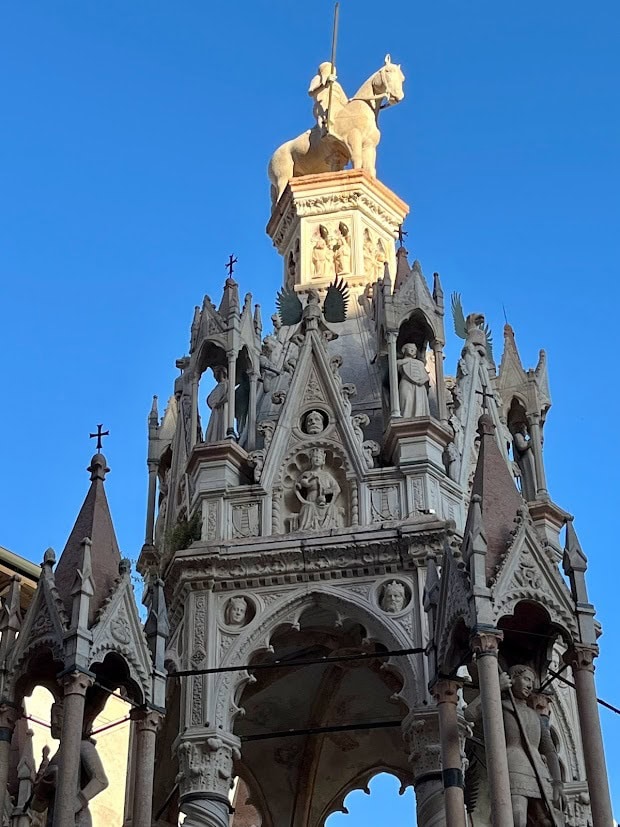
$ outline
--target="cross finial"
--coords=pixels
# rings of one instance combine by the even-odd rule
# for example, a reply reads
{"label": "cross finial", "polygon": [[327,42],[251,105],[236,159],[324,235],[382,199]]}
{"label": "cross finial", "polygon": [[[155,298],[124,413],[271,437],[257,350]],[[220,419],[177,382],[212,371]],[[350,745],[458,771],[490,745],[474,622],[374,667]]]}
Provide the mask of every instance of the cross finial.
{"label": "cross finial", "polygon": [[487,400],[494,398],[493,394],[487,392],[487,385],[484,385],[482,391],[478,391],[474,392],[482,397],[482,408],[484,413],[488,412]]}
{"label": "cross finial", "polygon": [[102,448],[102,438],[109,435],[109,430],[103,431],[103,424],[97,424],[97,433],[90,433],[88,438],[97,438],[97,444],[96,449],[99,454]]}
{"label": "cross finial", "polygon": [[399,247],[402,248],[404,244],[404,239],[408,234],[403,228],[403,224],[400,224],[398,228],[398,237]]}
{"label": "cross finial", "polygon": [[234,271],[234,266],[237,262],[239,260],[230,253],[229,259],[225,266],[228,271],[228,277],[232,279],[233,269]]}

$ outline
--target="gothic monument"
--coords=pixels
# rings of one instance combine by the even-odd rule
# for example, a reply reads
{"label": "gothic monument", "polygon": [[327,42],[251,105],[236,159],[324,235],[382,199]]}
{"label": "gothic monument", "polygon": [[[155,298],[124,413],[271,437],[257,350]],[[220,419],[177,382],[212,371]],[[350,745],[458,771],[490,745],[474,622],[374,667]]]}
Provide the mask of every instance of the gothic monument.
{"label": "gothic monument", "polygon": [[[376,177],[380,126],[406,94],[402,68],[387,56],[352,98],[338,83],[333,63],[322,63],[309,85],[309,130],[278,147],[269,164],[273,208],[266,229],[282,259],[282,284],[269,333],[249,294],[241,301],[231,268],[218,306],[207,296],[193,314],[189,352],[176,361],[180,373],[161,419],[155,401],[148,420],[149,488],[146,539],[139,561],[150,612],[145,636],[127,597],[126,573],[105,515],[95,517],[95,536],[71,538],[66,551],[74,571],[47,555],[37,596],[21,626],[7,597],[3,628],[1,766],[6,787],[9,741],[23,695],[37,678],[56,683],[64,706],[58,786],[72,799],[52,824],[69,827],[81,805],[79,742],[90,733],[86,722],[101,701],[97,686],[129,687],[136,706],[126,825],[175,827],[181,811],[187,827],[290,827],[318,827],[375,773],[387,770],[415,789],[419,827],[544,827],[611,827],[612,817],[594,683],[599,628],[585,588],[586,561],[569,515],[553,502],[546,485],[543,434],[551,402],[544,351],[535,369],[523,369],[510,325],[504,328],[503,355],[497,364],[483,314],[464,313],[458,293],[448,303],[463,350],[451,376],[444,372],[446,302],[438,273],[429,285],[418,260],[410,264],[400,231],[409,207]],[[105,460],[99,452],[92,460],[93,506],[101,508]]]}

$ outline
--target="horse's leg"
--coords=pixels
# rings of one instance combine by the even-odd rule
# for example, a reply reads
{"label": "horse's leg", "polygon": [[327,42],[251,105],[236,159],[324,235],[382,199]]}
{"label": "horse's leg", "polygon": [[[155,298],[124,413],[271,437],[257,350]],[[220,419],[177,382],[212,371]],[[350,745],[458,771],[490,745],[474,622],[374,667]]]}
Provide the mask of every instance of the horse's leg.
{"label": "horse's leg", "polygon": [[367,171],[368,171],[371,176],[376,178],[376,144],[372,143],[368,143],[362,147],[362,168]]}
{"label": "horse's leg", "polygon": [[292,142],[289,141],[278,148],[270,160],[268,171],[271,183],[272,205],[275,205],[281,196],[288,183],[289,179],[293,177],[294,167],[294,163],[292,151]]}
{"label": "horse's leg", "polygon": [[352,165],[354,169],[364,168],[363,164],[362,147],[362,136],[360,130],[353,128],[346,137],[346,142],[350,152]]}

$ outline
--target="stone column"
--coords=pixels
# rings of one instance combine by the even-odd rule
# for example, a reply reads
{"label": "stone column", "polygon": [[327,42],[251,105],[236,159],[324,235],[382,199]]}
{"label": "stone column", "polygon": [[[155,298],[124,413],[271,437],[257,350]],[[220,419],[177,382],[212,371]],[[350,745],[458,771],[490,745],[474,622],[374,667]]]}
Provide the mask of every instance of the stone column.
{"label": "stone column", "polygon": [[458,692],[461,686],[460,681],[443,679],[436,682],[432,688],[432,694],[438,706],[444,800],[447,827],[466,827],[464,797],[464,782],[457,710],[458,698]]}
{"label": "stone column", "polygon": [[447,827],[442,776],[440,766],[439,721],[437,713],[427,708],[421,710],[414,710],[407,715],[402,724],[403,737],[409,748],[409,758],[412,768],[416,801],[416,820],[418,827]]}
{"label": "stone column", "polygon": [[500,631],[475,634],[472,639],[472,648],[476,657],[480,689],[480,696],[491,807],[491,819],[492,827],[510,827],[514,826],[511,798],[506,745],[499,677],[498,646],[503,634]]}
{"label": "stone column", "polygon": [[239,739],[231,733],[220,732],[194,740],[186,739],[178,745],[180,809],[185,815],[185,827],[229,827],[232,810],[228,797],[232,786],[234,760],[240,758]]}
{"label": "stone column", "polygon": [[390,399],[390,412],[391,418],[399,418],[401,415],[399,399],[397,363],[397,352],[396,348],[397,340],[397,335],[394,331],[387,334],[388,342],[388,359],[389,377]]}
{"label": "stone column", "polygon": [[235,402],[236,380],[236,353],[233,351],[228,354],[228,366],[227,370],[228,386],[228,418],[226,436],[235,438]]}
{"label": "stone column", "polygon": [[249,381],[249,399],[248,408],[247,431],[247,451],[250,452],[255,449],[256,437],[256,415],[257,391],[258,373],[252,368],[248,371]]}
{"label": "stone column", "polygon": [[147,708],[133,708],[130,713],[131,720],[136,722],[134,733],[136,741],[134,756],[134,783],[132,827],[151,827],[152,818],[153,783],[155,756],[156,734],[163,716],[157,711]]}
{"label": "stone column", "polygon": [[439,418],[443,424],[448,424],[448,413],[446,401],[445,379],[444,375],[443,358],[443,344],[435,340],[432,344],[435,366],[435,374],[438,408]]}
{"label": "stone column", "polygon": [[11,742],[16,723],[21,715],[21,710],[11,703],[4,701],[0,703],[0,816],[4,813],[7,793],[7,784],[9,771]]}
{"label": "stone column", "polygon": [[613,823],[612,810],[601,728],[600,723],[594,676],[594,658],[599,654],[597,645],[576,644],[564,654],[564,659],[572,668],[575,686],[586,773],[589,788],[593,827],[607,827]]}
{"label": "stone column", "polygon": [[536,493],[544,496],[548,496],[542,451],[542,437],[539,414],[529,414],[528,421],[530,427],[531,449],[533,453],[536,473]]}
{"label": "stone column", "polygon": [[190,382],[191,382],[191,401],[190,424],[191,431],[190,436],[190,448],[192,448],[196,445],[198,428],[198,381],[199,377],[194,374],[192,374]]}
{"label": "stone column", "polygon": [[95,677],[82,671],[76,670],[62,675],[59,680],[64,689],[63,710],[58,776],[54,808],[53,827],[67,827],[74,824],[78,790],[80,789],[81,743],[82,738],[85,700],[86,691],[93,683]]}
{"label": "stone column", "polygon": [[155,506],[156,504],[157,480],[158,461],[151,459],[147,461],[148,473],[147,518],[146,519],[145,544],[151,546],[154,542]]}

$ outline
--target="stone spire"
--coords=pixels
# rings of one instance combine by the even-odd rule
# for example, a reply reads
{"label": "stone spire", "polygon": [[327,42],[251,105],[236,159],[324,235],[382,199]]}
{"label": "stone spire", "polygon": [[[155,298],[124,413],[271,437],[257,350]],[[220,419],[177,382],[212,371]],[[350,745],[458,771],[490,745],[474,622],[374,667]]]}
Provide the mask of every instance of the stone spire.
{"label": "stone spire", "polygon": [[474,528],[474,524],[479,521],[480,511],[484,526],[484,536],[487,544],[486,563],[486,573],[487,579],[492,577],[509,544],[518,509],[523,506],[523,501],[516,487],[505,460],[500,451],[495,434],[495,426],[491,418],[487,413],[483,413],[478,422],[478,432],[480,439],[478,458],[472,488],[472,493],[465,531],[465,538]]}
{"label": "stone spire", "polygon": [[55,573],[56,586],[66,608],[68,615],[72,614],[73,595],[76,573],[83,565],[83,542],[86,537],[91,540],[93,593],[90,601],[88,617],[89,627],[93,624],[98,611],[105,601],[118,578],[119,566],[121,559],[104,486],[105,477],[109,469],[103,453],[96,453],[92,458],[89,466],[91,485],[59,561]]}

